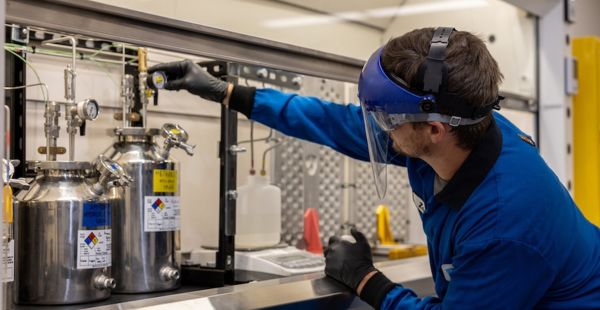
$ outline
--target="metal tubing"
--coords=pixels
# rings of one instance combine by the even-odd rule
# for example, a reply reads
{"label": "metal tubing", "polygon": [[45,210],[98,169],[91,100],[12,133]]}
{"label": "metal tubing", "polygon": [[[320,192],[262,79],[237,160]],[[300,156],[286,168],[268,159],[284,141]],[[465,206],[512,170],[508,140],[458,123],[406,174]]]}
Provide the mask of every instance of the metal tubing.
{"label": "metal tubing", "polygon": [[139,73],[138,78],[138,84],[140,101],[142,105],[142,127],[145,129],[147,126],[147,115],[146,117],[147,112],[148,98],[146,93],[147,87],[146,83],[147,75],[147,49],[143,48],[138,48],[138,69]]}
{"label": "metal tubing", "polygon": [[70,92],[65,93],[65,98],[67,101],[71,100],[75,103],[76,93],[76,84],[75,79],[76,71],[77,41],[75,37],[71,36],[66,36],[48,40],[42,41],[42,45],[46,45],[48,44],[68,41],[71,45],[72,56],[71,57],[71,68],[68,67],[65,74],[71,75],[70,79],[66,79],[70,81],[70,85],[66,86],[68,89],[70,86]]}
{"label": "metal tubing", "polygon": [[[109,51],[104,51],[90,48],[76,47],[77,52],[81,53],[85,52],[90,54],[111,56],[122,57],[122,53],[111,52]],[[64,46],[59,44],[50,43],[45,45],[59,49],[71,49],[71,47]],[[138,57],[131,55],[126,55],[123,57],[130,59],[135,59]],[[36,53],[40,52],[36,49]],[[116,62],[120,64],[122,62]]]}
{"label": "metal tubing", "polygon": [[71,108],[75,106],[76,98],[76,58],[77,52],[76,47],[77,41],[75,37],[71,36],[65,36],[49,40],[42,41],[42,45],[46,45],[48,44],[68,41],[71,45],[72,55],[72,63],[68,65],[65,71],[65,98],[68,104],[65,109],[65,119],[67,123],[67,130],[69,137],[69,161],[73,161],[74,159],[75,135],[77,131],[76,123],[76,114],[72,113]]}
{"label": "metal tubing", "polygon": [[72,70],[75,71],[76,69],[76,57],[77,53],[76,48],[77,41],[75,37],[71,36],[63,36],[65,37],[61,37],[53,39],[42,41],[42,45],[45,45],[67,41],[71,44],[72,56]]}
{"label": "metal tubing", "polygon": [[56,102],[47,102],[45,106],[45,111],[44,115],[45,119],[44,130],[45,128],[46,142],[46,161],[56,161],[56,154],[52,154],[57,145],[57,140],[59,136],[59,128],[58,122],[60,114],[60,108]]}
{"label": "metal tubing", "polygon": [[73,132],[74,133],[69,133],[69,160],[72,161],[74,160],[74,156],[75,140],[75,133]]}

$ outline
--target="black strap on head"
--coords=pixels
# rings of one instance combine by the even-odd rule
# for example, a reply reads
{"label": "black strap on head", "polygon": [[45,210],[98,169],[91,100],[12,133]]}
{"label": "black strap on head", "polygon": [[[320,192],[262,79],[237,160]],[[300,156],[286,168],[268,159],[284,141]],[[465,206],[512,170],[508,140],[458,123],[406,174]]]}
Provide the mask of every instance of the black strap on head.
{"label": "black strap on head", "polygon": [[451,34],[455,29],[452,27],[437,27],[434,32],[426,62],[419,68],[417,85],[413,85],[425,93],[435,94],[436,102],[428,103],[432,110],[424,112],[440,112],[439,105],[443,105],[447,114],[454,116],[475,119],[480,118],[486,115],[493,109],[499,109],[499,102],[504,98],[500,96],[493,102],[479,107],[474,107],[469,105],[459,96],[448,91],[448,70],[445,63],[446,51]]}
{"label": "black strap on head", "polygon": [[446,81],[446,67],[444,62],[446,50],[451,33],[455,30],[451,27],[438,27],[435,31],[430,44],[430,48],[425,66],[423,81],[423,92],[438,94],[442,85]]}

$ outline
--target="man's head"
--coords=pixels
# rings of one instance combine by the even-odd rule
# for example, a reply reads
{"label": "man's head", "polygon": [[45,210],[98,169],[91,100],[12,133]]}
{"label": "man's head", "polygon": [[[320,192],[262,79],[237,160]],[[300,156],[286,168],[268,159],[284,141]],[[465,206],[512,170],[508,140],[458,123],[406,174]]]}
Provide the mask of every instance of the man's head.
{"label": "man's head", "polygon": [[[476,36],[467,32],[454,30],[451,35],[445,53],[445,63],[447,70],[447,91],[456,95],[465,101],[468,106],[479,107],[495,101],[498,95],[498,86],[502,79],[502,75],[496,62],[490,54],[483,41]],[[451,146],[457,146],[465,150],[470,150],[480,141],[491,122],[491,113],[488,113],[482,121],[476,124],[453,127],[443,122],[421,122],[404,124],[392,131],[391,135],[396,150],[413,157],[420,157],[427,156],[433,151]],[[410,89],[418,93],[423,89],[423,77],[419,71],[426,62],[435,28],[424,28],[412,31],[389,41],[382,51],[381,62],[383,69],[389,74],[393,74],[408,83]],[[442,101],[438,106],[441,113],[448,112]]]}

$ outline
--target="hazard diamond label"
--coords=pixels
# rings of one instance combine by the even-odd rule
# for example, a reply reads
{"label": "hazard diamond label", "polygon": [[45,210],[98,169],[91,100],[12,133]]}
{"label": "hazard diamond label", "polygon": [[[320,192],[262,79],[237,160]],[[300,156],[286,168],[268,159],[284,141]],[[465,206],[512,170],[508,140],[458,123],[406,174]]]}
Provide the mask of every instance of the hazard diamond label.
{"label": "hazard diamond label", "polygon": [[151,205],[154,210],[158,213],[159,213],[165,208],[165,204],[163,202],[160,198],[157,198]]}
{"label": "hazard diamond label", "polygon": [[111,266],[111,229],[97,229],[95,230],[78,230],[77,261],[77,269],[87,269],[108,267]]}
{"label": "hazard diamond label", "polygon": [[179,196],[145,196],[144,201],[144,231],[147,232],[172,231],[180,230],[180,203]]}
{"label": "hazard diamond label", "polygon": [[98,243],[98,239],[94,234],[92,231],[86,238],[84,241],[90,248],[92,248]]}

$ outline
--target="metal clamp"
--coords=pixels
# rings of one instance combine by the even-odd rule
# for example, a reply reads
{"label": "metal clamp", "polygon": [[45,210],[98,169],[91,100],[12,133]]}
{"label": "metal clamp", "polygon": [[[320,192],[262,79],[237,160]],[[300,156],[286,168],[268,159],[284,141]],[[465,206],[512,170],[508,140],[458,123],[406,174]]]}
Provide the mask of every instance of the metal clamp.
{"label": "metal clamp", "polygon": [[237,153],[242,153],[247,151],[247,149],[238,145],[231,145],[229,148],[229,150],[230,154],[235,155],[239,154]]}
{"label": "metal clamp", "polygon": [[461,123],[462,118],[457,116],[452,116],[449,122],[449,125],[453,127],[456,127],[460,125]]}
{"label": "metal clamp", "polygon": [[236,200],[238,197],[238,192],[235,190],[230,190],[226,192],[226,196],[228,200]]}
{"label": "metal clamp", "polygon": [[126,174],[123,168],[117,163],[103,155],[99,155],[94,165],[95,170],[96,169],[99,174],[98,182],[92,186],[92,190],[98,195],[100,195],[110,188],[112,187],[119,186],[119,187],[128,186],[133,180],[130,176]]}
{"label": "metal clamp", "polygon": [[187,144],[187,141],[189,136],[187,132],[180,125],[169,123],[165,123],[161,129],[161,135],[165,138],[164,143],[164,148],[162,154],[163,159],[169,158],[170,150],[174,147],[182,149],[190,156],[194,155],[194,151],[195,145]]}

